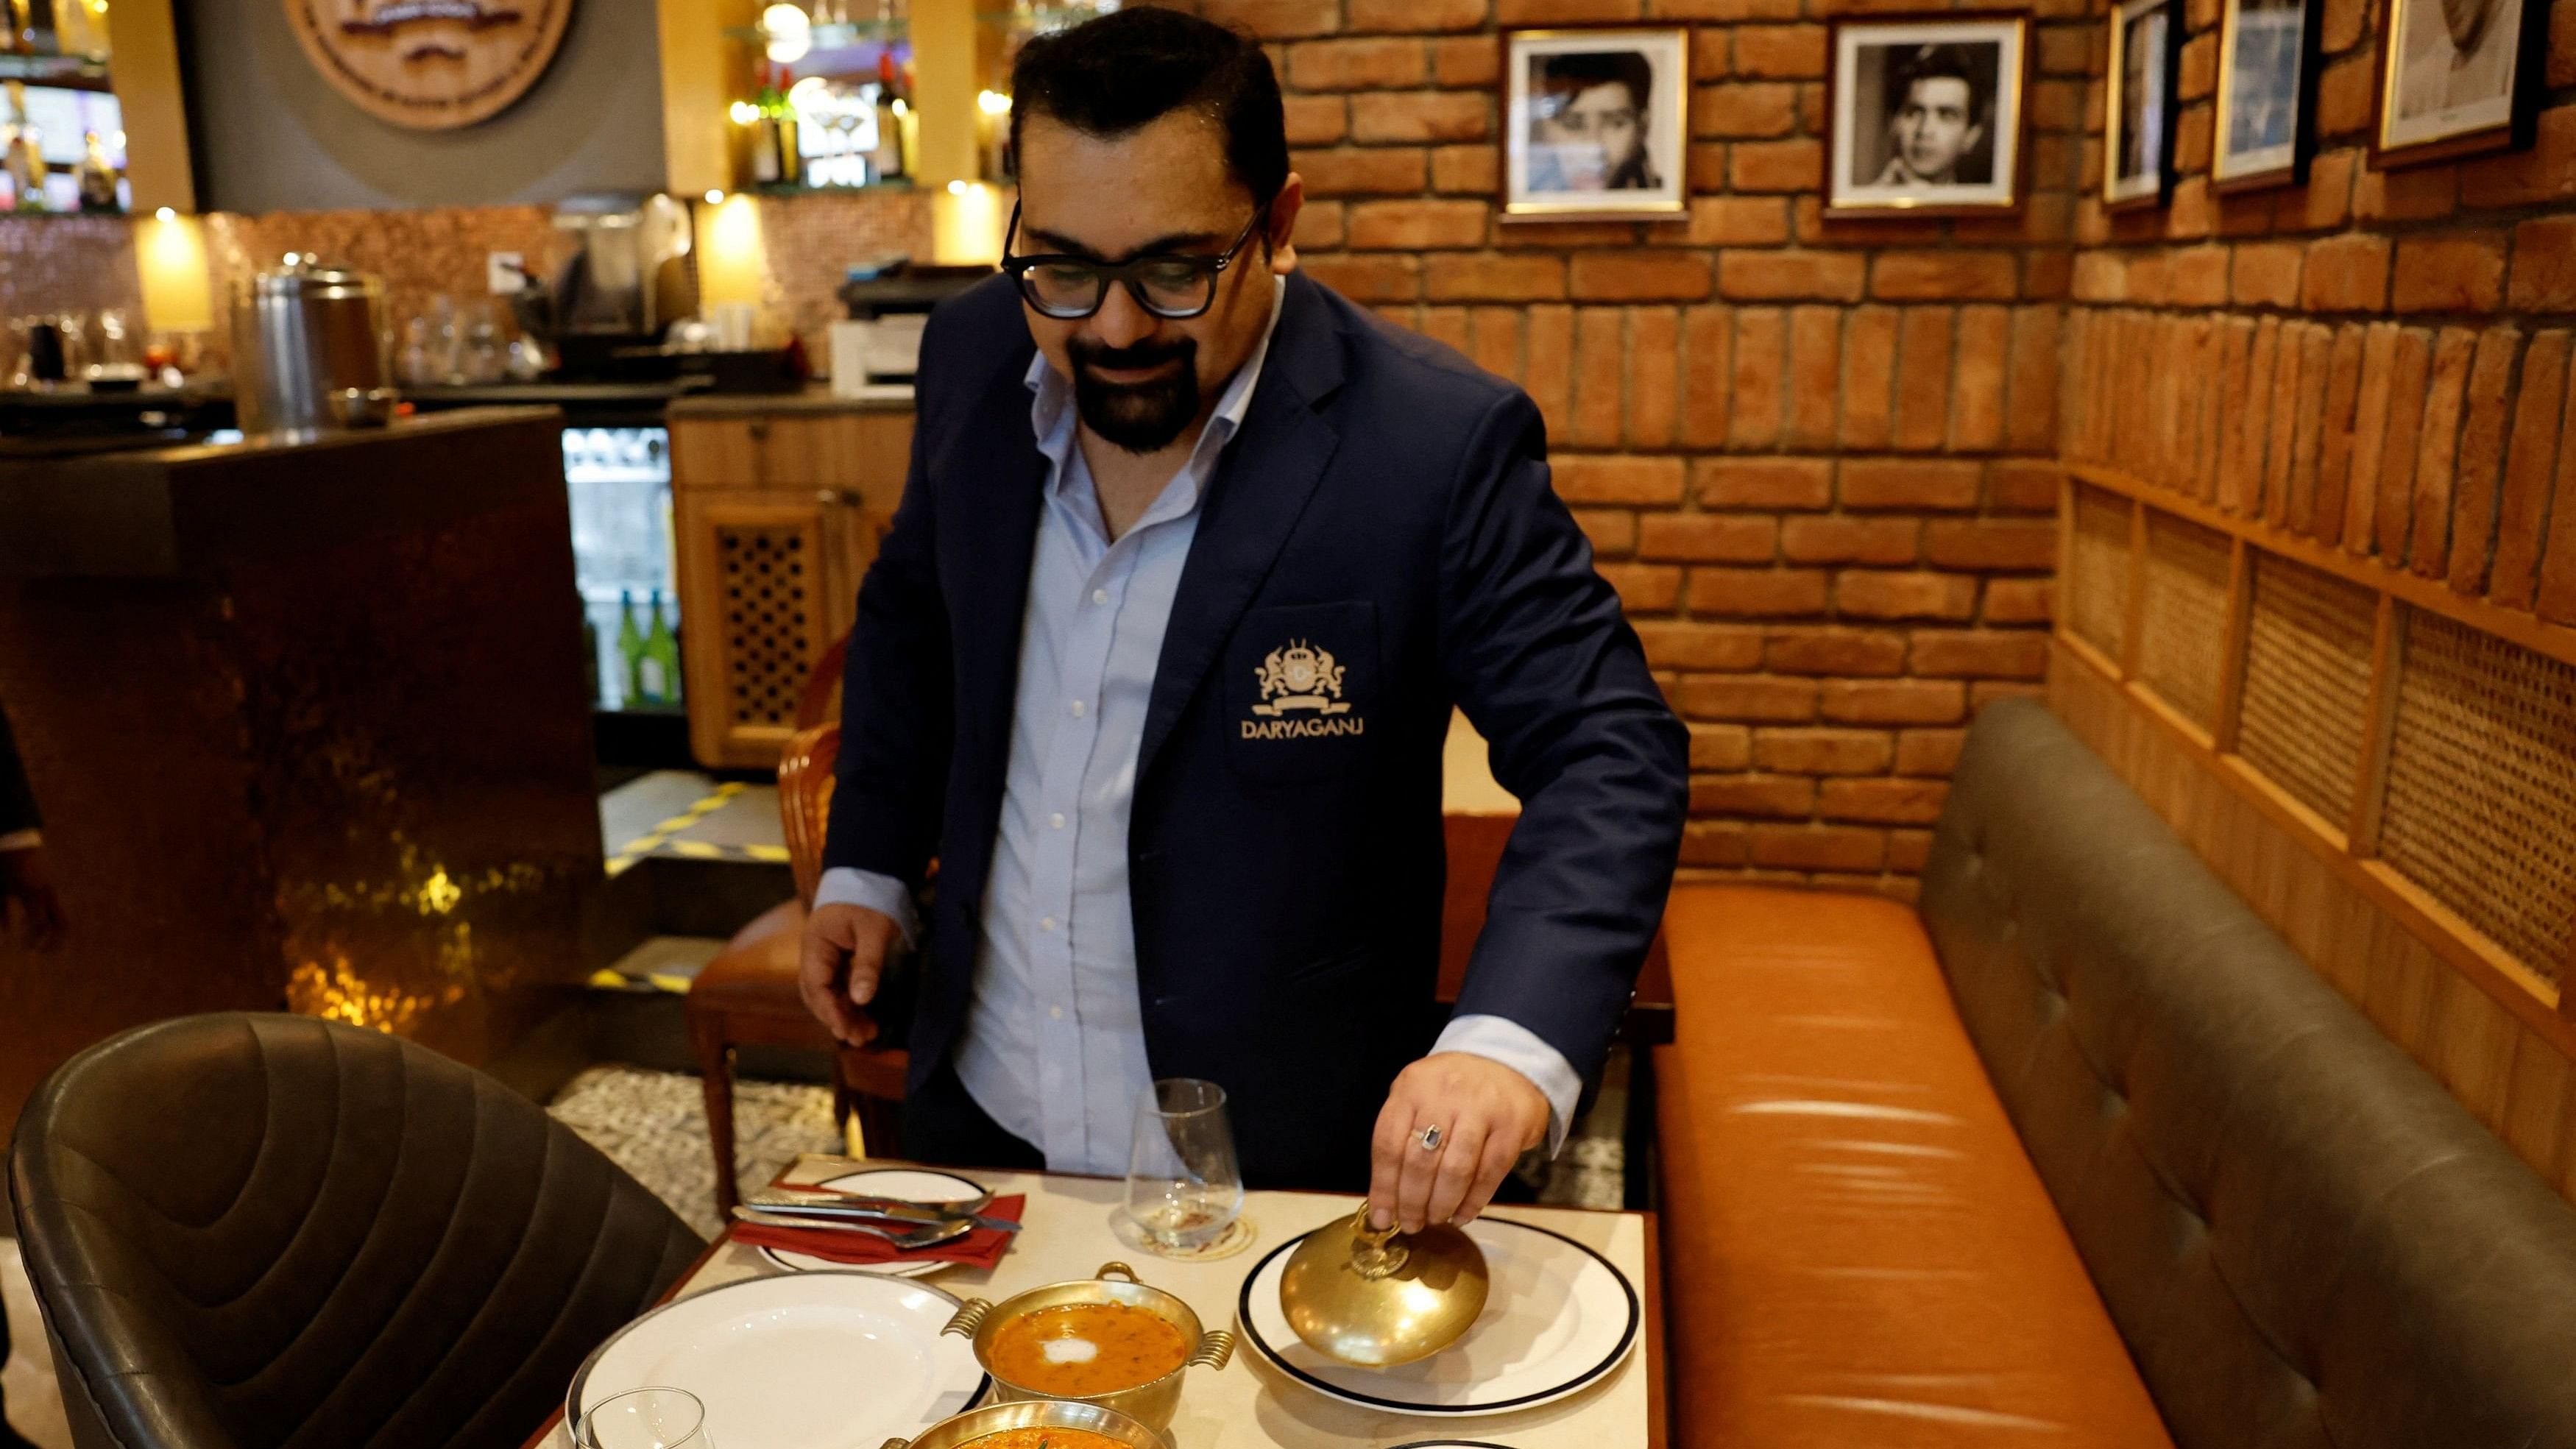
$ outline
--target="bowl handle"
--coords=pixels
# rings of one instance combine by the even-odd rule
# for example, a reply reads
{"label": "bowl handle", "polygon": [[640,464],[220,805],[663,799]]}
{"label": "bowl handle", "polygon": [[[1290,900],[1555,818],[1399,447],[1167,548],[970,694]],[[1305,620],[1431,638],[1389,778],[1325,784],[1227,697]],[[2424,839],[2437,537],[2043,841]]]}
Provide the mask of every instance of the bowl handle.
{"label": "bowl handle", "polygon": [[1217,1370],[1224,1368],[1229,1361],[1235,1345],[1235,1336],[1229,1331],[1217,1330],[1202,1334],[1197,1352],[1186,1361],[1186,1365],[1204,1365]]}
{"label": "bowl handle", "polygon": [[910,1441],[897,1437],[887,1439],[880,1449],[908,1449]]}
{"label": "bowl handle", "polygon": [[[942,1336],[952,1335],[974,1337],[995,1305],[989,1300],[978,1298],[964,1302],[940,1331]],[[891,1442],[882,1449],[896,1449]]]}
{"label": "bowl handle", "polygon": [[1128,1264],[1118,1261],[1113,1261],[1102,1264],[1096,1271],[1095,1278],[1104,1280],[1112,1278],[1113,1273],[1119,1279],[1131,1284],[1141,1283],[1135,1272]]}

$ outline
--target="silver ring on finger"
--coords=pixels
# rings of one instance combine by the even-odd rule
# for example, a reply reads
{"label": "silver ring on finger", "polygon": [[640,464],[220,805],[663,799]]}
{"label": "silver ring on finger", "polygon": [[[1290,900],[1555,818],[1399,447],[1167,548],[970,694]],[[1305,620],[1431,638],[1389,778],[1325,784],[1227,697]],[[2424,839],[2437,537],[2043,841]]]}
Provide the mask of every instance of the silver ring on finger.
{"label": "silver ring on finger", "polygon": [[1435,1152],[1439,1150],[1444,1139],[1443,1129],[1439,1125],[1435,1124],[1424,1127],[1417,1137],[1418,1144],[1423,1150]]}

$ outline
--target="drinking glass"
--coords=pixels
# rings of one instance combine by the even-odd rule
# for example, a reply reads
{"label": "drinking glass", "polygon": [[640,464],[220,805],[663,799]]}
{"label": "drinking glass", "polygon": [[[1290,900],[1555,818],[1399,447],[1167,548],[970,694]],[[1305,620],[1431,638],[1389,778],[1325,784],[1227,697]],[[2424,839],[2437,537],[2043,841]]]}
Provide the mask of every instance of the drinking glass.
{"label": "drinking glass", "polygon": [[1157,1080],[1140,1097],[1135,1122],[1128,1187],[1128,1213],[1154,1246],[1168,1252],[1195,1250],[1216,1240],[1233,1222],[1241,1210],[1243,1190],[1222,1087],[1206,1080],[1177,1078]]}
{"label": "drinking glass", "polygon": [[648,1387],[626,1391],[603,1400],[581,1417],[574,1436],[577,1449],[715,1449],[704,1425],[704,1406],[696,1396],[678,1388]]}

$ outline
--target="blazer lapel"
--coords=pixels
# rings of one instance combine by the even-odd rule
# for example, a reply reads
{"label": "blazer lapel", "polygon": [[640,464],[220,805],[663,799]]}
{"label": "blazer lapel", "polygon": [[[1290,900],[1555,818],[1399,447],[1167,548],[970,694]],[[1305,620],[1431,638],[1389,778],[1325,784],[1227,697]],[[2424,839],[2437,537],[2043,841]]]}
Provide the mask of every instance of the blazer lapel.
{"label": "blazer lapel", "polygon": [[999,782],[1006,764],[1032,555],[1043,504],[1047,461],[1036,445],[1024,375],[1034,347],[1022,345],[997,368],[972,416],[980,421],[961,436],[951,464],[955,505],[949,512],[941,570],[954,637],[961,753],[989,764],[988,777]]}
{"label": "blazer lapel", "polygon": [[1223,642],[1252,600],[1298,520],[1339,440],[1318,410],[1342,379],[1341,345],[1327,299],[1302,273],[1291,274],[1281,302],[1282,311],[1247,414],[1209,490],[1172,607],[1146,715],[1137,768],[1140,779],[1150,770],[1157,752],[1217,658]]}

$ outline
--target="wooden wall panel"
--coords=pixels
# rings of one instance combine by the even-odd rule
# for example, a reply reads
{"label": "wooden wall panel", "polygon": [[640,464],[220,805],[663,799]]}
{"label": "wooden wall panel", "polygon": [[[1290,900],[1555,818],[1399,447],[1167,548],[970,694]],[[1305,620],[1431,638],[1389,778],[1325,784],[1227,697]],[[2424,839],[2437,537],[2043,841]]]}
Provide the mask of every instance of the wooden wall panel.
{"label": "wooden wall panel", "polygon": [[2053,710],[2124,778],[2261,917],[2563,1195],[2576,1202],[2576,1072],[2555,1041],[2520,1018],[2427,945],[2203,759],[2121,688],[2060,644],[2052,663],[2048,696]]}

